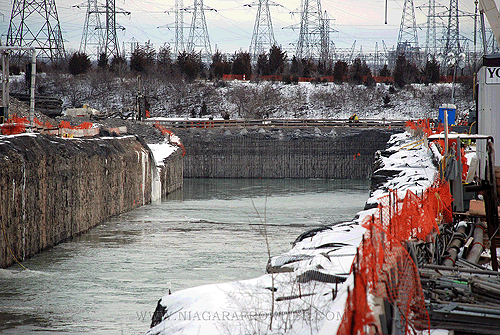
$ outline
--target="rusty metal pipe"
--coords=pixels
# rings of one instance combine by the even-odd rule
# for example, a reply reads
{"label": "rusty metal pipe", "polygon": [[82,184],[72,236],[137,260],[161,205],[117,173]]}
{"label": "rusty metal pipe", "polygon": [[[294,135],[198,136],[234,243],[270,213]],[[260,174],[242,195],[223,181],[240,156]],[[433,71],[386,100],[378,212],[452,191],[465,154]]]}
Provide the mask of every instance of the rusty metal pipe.
{"label": "rusty metal pipe", "polygon": [[444,267],[445,266],[454,266],[457,258],[458,253],[461,247],[464,242],[466,236],[465,234],[466,230],[466,226],[464,225],[460,225],[454,235],[454,237],[449,246],[447,250],[447,254],[443,262]]}
{"label": "rusty metal pipe", "polygon": [[478,264],[477,263],[484,249],[483,241],[484,237],[484,233],[486,228],[483,222],[479,221],[478,221],[475,226],[473,234],[474,241],[471,248],[466,260],[472,263]]}

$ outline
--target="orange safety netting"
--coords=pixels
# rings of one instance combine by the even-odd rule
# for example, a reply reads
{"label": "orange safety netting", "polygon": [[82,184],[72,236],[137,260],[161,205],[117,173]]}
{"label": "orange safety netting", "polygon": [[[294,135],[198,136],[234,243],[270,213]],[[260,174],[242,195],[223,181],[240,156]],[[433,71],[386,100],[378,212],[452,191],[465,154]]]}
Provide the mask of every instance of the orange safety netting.
{"label": "orange safety netting", "polygon": [[377,329],[375,319],[367,299],[368,293],[387,301],[399,311],[399,320],[406,334],[413,334],[430,328],[429,317],[426,311],[424,298],[417,267],[403,245],[404,241],[411,239],[424,239],[434,230],[438,231],[437,221],[442,218],[446,222],[451,222],[451,205],[452,199],[448,184],[438,181],[419,196],[412,192],[407,191],[405,196],[401,198],[397,191],[392,191],[386,196],[380,199],[377,214],[368,217],[362,224],[367,230],[359,247],[357,255],[352,267],[354,278],[354,289],[349,292],[345,308],[344,318],[337,332],[338,335],[355,334],[371,334],[380,333],[380,329]]}
{"label": "orange safety netting", "polygon": [[9,118],[1,127],[0,125],[2,135],[12,135],[19,134],[25,132],[26,128],[26,124],[29,124],[29,121],[25,118],[21,118],[14,114],[11,118]]}
{"label": "orange safety netting", "polygon": [[429,331],[430,326],[429,317],[425,307],[425,302],[417,268],[403,245],[393,239],[388,234],[370,225],[370,229],[366,232],[363,240],[358,249],[356,260],[353,264],[354,282],[354,288],[348,295],[343,321],[337,331],[337,335],[357,334],[382,334],[381,330],[378,325],[368,302],[367,295],[369,293],[376,297],[381,298],[380,303],[387,301],[391,307],[398,310],[397,318],[405,334],[415,334],[425,331]]}
{"label": "orange safety netting", "polygon": [[[443,132],[444,130],[444,125],[442,122],[438,123],[436,127],[433,129],[430,125],[430,120],[428,119],[421,119],[414,121],[415,120],[410,120],[405,123],[405,127],[408,128],[415,130],[420,130],[429,136],[433,134],[438,134]],[[447,127],[450,131],[452,130],[452,126],[451,125]]]}
{"label": "orange safety netting", "polygon": [[428,119],[419,119],[421,120],[414,121],[410,120],[405,123],[405,127],[416,130],[421,129],[424,133],[428,135],[428,136],[432,134],[433,132],[430,126],[430,123]]}
{"label": "orange safety netting", "polygon": [[[425,133],[428,136],[435,134],[441,134],[444,130],[444,123],[439,123],[435,129],[431,129],[429,119],[423,119],[415,121],[410,120],[406,122],[405,127],[416,130],[418,129]],[[462,181],[465,181],[469,167],[467,163],[467,159],[465,156],[465,151],[463,147],[461,149],[461,158],[462,170]],[[441,155],[444,155],[445,149],[444,140],[438,139],[433,141],[438,144],[440,149]],[[456,144],[457,139],[451,139],[449,142],[449,146],[451,146],[455,143]],[[450,131],[452,128],[450,125],[449,127]],[[458,162],[458,156],[457,159]]]}
{"label": "orange safety netting", "polygon": [[433,229],[438,229],[436,218],[442,217],[444,222],[448,223],[452,222],[452,211],[451,206],[452,198],[448,183],[438,181],[428,188],[420,195],[418,195],[408,190],[402,199],[397,191],[390,190],[389,194],[379,199],[380,223],[380,228],[388,233],[398,241],[405,241],[414,238],[424,240]]}
{"label": "orange safety netting", "polygon": [[40,127],[43,128],[49,129],[53,127],[52,124],[47,121],[44,122],[46,123],[43,123],[35,117],[34,119],[34,123]]}
{"label": "orange safety netting", "polygon": [[[439,123],[435,129],[434,133],[438,134],[444,132],[444,123]],[[450,125],[449,127],[450,131],[452,128]]]}
{"label": "orange safety netting", "polygon": [[74,129],[73,125],[72,127],[69,121],[66,121],[62,120],[59,125],[59,128]]}
{"label": "orange safety netting", "polygon": [[93,127],[93,123],[89,122],[84,122],[82,123],[78,126],[75,128],[80,129],[91,129]]}
{"label": "orange safety netting", "polygon": [[[163,135],[172,135],[176,137],[174,138],[178,138],[173,132],[167,129],[163,126],[157,121],[156,122],[154,125],[155,127],[161,131]],[[173,141],[171,137],[170,138],[171,142],[181,148],[183,152],[183,157],[186,153],[185,148],[180,139],[177,141]]]}

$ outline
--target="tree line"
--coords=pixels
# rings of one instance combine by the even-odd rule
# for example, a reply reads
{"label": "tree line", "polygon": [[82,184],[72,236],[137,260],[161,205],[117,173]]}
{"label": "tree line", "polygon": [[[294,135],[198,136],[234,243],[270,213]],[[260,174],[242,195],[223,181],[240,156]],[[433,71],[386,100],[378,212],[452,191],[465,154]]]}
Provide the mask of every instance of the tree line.
{"label": "tree line", "polygon": [[[72,53],[67,62],[59,67],[75,76],[85,73],[92,69],[108,71],[122,77],[126,74],[153,74],[170,78],[178,78],[190,81],[197,79],[222,79],[224,74],[233,75],[244,75],[248,78],[263,76],[281,76],[283,81],[287,83],[298,82],[299,77],[311,78],[317,82],[325,77],[333,77],[333,81],[337,83],[347,82],[353,84],[363,84],[367,86],[375,86],[374,76],[390,77],[396,87],[403,87],[407,84],[416,83],[436,83],[440,81],[442,73],[449,69],[441,69],[439,62],[434,58],[428,59],[421,68],[402,55],[397,58],[394,68],[390,69],[387,64],[377,70],[370,69],[365,60],[358,57],[349,63],[343,60],[331,61],[318,61],[311,59],[300,59],[294,56],[290,59],[280,46],[274,45],[269,50],[259,55],[256,61],[252,62],[250,53],[241,49],[230,55],[224,54],[218,50],[213,54],[208,64],[202,58],[201,53],[184,51],[174,55],[168,45],[161,46],[158,51],[150,43],[138,44],[127,60],[124,56],[117,56],[110,59],[103,53],[99,55],[97,61],[94,65],[87,54],[80,52]],[[19,68],[13,71],[11,67],[11,72],[20,72]]]}

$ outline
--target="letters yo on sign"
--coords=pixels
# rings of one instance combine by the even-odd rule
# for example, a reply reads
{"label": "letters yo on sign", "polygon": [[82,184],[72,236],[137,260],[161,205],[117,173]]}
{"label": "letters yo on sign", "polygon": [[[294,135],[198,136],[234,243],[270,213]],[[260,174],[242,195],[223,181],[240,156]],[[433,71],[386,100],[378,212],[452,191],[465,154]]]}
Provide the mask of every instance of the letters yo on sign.
{"label": "letters yo on sign", "polygon": [[485,77],[486,81],[485,79],[486,84],[500,84],[500,67],[485,67],[485,72],[486,70]]}

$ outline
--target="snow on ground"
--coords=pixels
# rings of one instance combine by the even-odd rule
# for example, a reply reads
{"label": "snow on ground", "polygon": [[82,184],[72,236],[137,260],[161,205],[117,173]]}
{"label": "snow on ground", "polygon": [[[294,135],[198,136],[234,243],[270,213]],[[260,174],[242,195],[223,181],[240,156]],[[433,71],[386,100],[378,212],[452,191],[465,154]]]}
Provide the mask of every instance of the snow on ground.
{"label": "snow on ground", "polygon": [[[437,118],[439,106],[443,103],[449,103],[451,99],[452,84],[444,83],[430,85],[418,84],[412,84],[400,89],[391,89],[391,85],[379,83],[374,87],[367,87],[363,85],[340,84],[328,83],[314,84],[307,82],[301,82],[297,84],[285,84],[281,82],[252,82],[234,80],[226,83],[226,87],[216,88],[219,100],[215,103],[207,102],[209,106],[208,111],[215,117],[220,117],[223,112],[228,112],[232,119],[244,118],[245,111],[252,115],[251,111],[265,111],[269,118],[307,118],[311,119],[332,118],[347,118],[356,112],[360,118],[410,119],[429,118]],[[474,105],[471,91],[457,84],[455,88],[455,98],[457,106],[457,117],[463,118]],[[168,111],[158,111],[154,114],[168,115]],[[389,103],[383,103],[386,95],[389,99]],[[242,95],[252,97],[245,100]],[[184,115],[189,116],[189,111]]]}
{"label": "snow on ground", "polygon": [[[355,112],[362,118],[412,119],[437,117],[439,105],[451,102],[452,85],[448,83],[430,84],[411,84],[399,89],[381,82],[371,88],[363,85],[301,82],[297,84],[263,81],[256,82],[244,81],[214,81],[198,80],[190,83],[179,80],[160,80],[154,76],[141,77],[141,85],[151,104],[151,115],[157,117],[188,117],[199,116],[205,103],[206,107],[202,112],[215,118],[220,118],[227,113],[231,119],[268,117],[275,118],[347,118]],[[80,105],[87,105],[104,113],[128,111],[136,105],[137,77],[127,77],[119,78],[95,72],[92,76],[68,77],[57,74],[41,74],[37,82],[45,94],[60,97],[64,101],[63,108],[70,108]],[[474,105],[471,86],[456,84],[454,90],[458,116],[463,117]],[[13,83],[12,90],[21,93],[24,89],[22,83]]]}
{"label": "snow on ground", "polygon": [[388,157],[380,156],[383,166],[380,171],[373,171],[374,175],[383,170],[396,170],[400,172],[391,179],[382,187],[376,190],[373,193],[367,203],[375,203],[377,199],[386,194],[387,189],[397,189],[401,191],[409,190],[415,193],[427,188],[432,184],[437,172],[436,168],[432,162],[432,152],[427,145],[427,141],[420,139],[416,139],[406,132],[405,133],[394,135],[388,143],[389,147],[386,151],[392,154]]}
{"label": "snow on ground", "polygon": [[172,144],[168,141],[166,139],[163,143],[155,144],[148,144],[148,145],[152,152],[156,162],[157,167],[158,166],[163,166],[164,164],[164,159],[171,155],[174,152],[178,149],[178,146]]}
{"label": "snow on ground", "polygon": [[[342,320],[348,289],[353,287],[353,278],[350,271],[358,246],[365,231],[361,223],[367,216],[376,213],[376,208],[360,211],[353,221],[319,228],[306,232],[297,238],[291,250],[281,255],[272,257],[267,267],[268,273],[255,279],[196,287],[180,291],[163,297],[159,302],[159,308],[166,308],[165,316],[158,318],[158,323],[148,331],[146,335],[198,334],[335,334]],[[390,178],[373,193],[367,203],[376,203],[377,199],[387,194],[387,189],[409,190],[421,192],[431,185],[437,171],[432,162],[432,151],[427,149],[426,142],[413,137],[408,132],[392,136],[385,156],[380,157],[379,170],[387,169],[400,172]]]}

